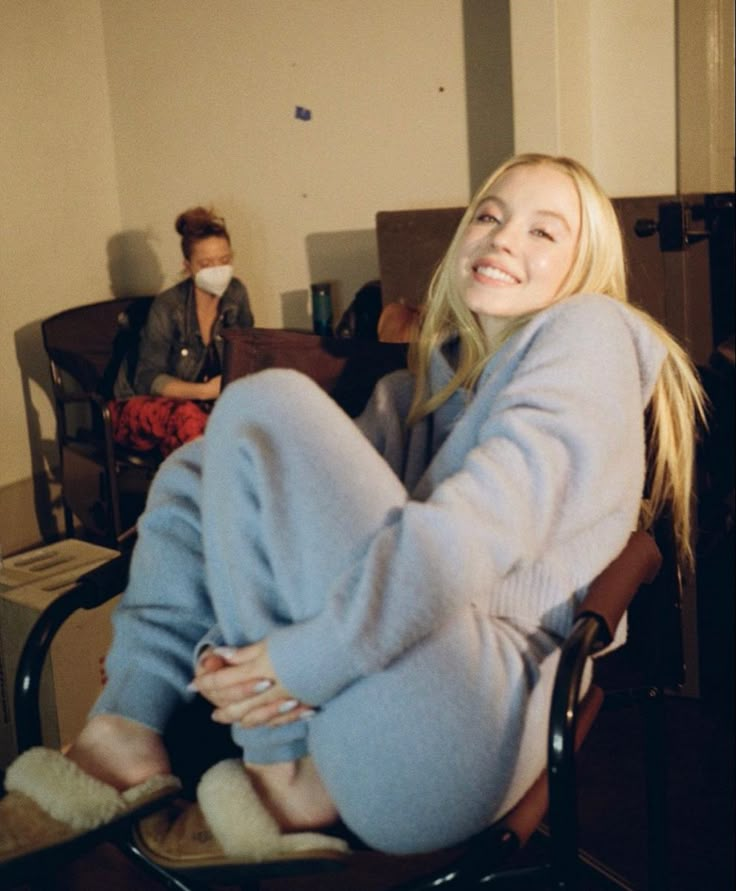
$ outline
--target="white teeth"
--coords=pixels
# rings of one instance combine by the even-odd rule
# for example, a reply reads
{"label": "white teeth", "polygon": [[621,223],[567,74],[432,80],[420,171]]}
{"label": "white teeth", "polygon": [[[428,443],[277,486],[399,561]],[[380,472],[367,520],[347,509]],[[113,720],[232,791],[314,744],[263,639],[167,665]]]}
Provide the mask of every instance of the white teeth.
{"label": "white teeth", "polygon": [[478,273],[488,278],[509,283],[515,283],[516,281],[512,276],[495,267],[487,266],[478,266],[476,269]]}

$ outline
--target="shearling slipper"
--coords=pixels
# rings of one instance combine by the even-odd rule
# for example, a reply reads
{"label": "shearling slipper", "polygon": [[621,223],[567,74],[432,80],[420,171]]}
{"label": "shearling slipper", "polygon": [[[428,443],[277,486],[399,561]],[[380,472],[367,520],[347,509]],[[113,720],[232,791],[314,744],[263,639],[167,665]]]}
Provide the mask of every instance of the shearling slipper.
{"label": "shearling slipper", "polygon": [[17,758],[7,769],[4,782],[6,794],[0,801],[0,878],[5,880],[10,872],[16,875],[31,861],[37,867],[47,852],[62,859],[62,852],[73,854],[85,846],[103,840],[105,832],[109,828],[143,815],[172,798],[182,788],[179,780],[172,776],[156,776],[122,793],[84,772],[74,763],[56,750],[39,747],[30,749]]}
{"label": "shearling slipper", "polygon": [[332,862],[336,868],[349,851],[346,842],[333,836],[313,832],[283,833],[254,790],[241,761],[233,759],[217,763],[203,775],[197,789],[197,804],[178,802],[141,820],[134,831],[135,843],[144,857],[173,872],[203,873],[211,869],[238,868],[243,865],[296,859],[301,862],[318,859]]}

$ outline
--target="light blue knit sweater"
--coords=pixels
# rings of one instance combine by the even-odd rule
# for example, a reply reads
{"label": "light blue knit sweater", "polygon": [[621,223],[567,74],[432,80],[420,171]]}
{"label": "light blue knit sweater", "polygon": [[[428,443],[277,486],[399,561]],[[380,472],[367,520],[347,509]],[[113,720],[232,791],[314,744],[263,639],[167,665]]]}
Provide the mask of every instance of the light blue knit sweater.
{"label": "light blue knit sweater", "polygon": [[[325,608],[312,619],[278,629],[269,637],[269,653],[283,685],[306,703],[323,704],[357,678],[379,671],[433,630],[457,607],[471,602],[487,614],[564,635],[571,625],[574,605],[592,579],[619,553],[636,524],[645,473],[644,413],[666,351],[654,332],[626,305],[605,296],[585,294],[570,298],[539,313],[489,360],[474,393],[458,392],[434,414],[431,445],[426,444],[430,426],[424,422],[407,431],[405,423],[413,386],[409,372],[399,372],[381,380],[358,425],[404,481],[411,496],[405,507],[388,518],[383,529],[355,556],[351,570],[335,580]],[[450,378],[451,370],[443,355],[437,354],[430,375],[433,392]]]}

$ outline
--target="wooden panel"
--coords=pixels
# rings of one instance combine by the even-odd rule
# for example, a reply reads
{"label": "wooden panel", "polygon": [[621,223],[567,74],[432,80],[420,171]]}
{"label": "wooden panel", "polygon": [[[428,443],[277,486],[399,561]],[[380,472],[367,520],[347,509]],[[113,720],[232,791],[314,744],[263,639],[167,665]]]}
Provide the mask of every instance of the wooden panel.
{"label": "wooden panel", "polygon": [[696,363],[705,364],[714,349],[712,326],[709,261],[707,239],[688,246],[683,250],[661,252],[658,234],[642,238],[635,233],[635,222],[644,219],[658,221],[660,204],[683,201],[690,205],[703,205],[704,195],[670,196],[621,197],[613,200],[622,228],[628,264],[628,279],[630,300],[648,311],[670,331],[688,350]]}
{"label": "wooden panel", "polygon": [[[647,310],[686,346],[697,363],[705,363],[713,350],[708,253],[708,244],[705,240],[688,246],[685,250],[662,253],[657,233],[649,237],[639,237],[634,230],[639,219],[658,220],[660,204],[680,200],[678,196],[663,195],[613,199],[613,203],[621,223],[627,255],[630,299]],[[383,300],[384,304],[400,300],[412,306],[422,302],[432,275],[451,239],[464,211],[462,206],[436,209],[381,211],[375,216]],[[703,205],[704,195],[681,196],[690,205]]]}
{"label": "wooden panel", "polygon": [[406,366],[407,349],[405,344],[384,343],[362,338],[330,338],[308,333],[295,332],[276,329],[251,328],[247,329],[229,329],[223,333],[225,344],[223,375],[223,386],[236,379],[269,368],[287,368],[297,370],[309,376],[326,391],[353,417],[361,412],[379,377]]}
{"label": "wooden panel", "polygon": [[408,305],[416,306],[422,302],[433,273],[444,254],[464,212],[464,207],[419,210],[382,211],[375,215],[383,304],[401,300]]}

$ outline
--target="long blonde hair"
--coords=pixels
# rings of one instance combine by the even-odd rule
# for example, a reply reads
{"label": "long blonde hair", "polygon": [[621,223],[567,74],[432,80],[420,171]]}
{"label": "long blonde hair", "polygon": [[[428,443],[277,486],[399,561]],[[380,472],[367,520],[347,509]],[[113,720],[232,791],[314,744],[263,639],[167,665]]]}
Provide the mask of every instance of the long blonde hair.
{"label": "long blonde hair", "polygon": [[[467,226],[495,183],[508,171],[519,166],[548,165],[570,177],[580,199],[581,227],[575,258],[557,294],[557,302],[579,292],[597,292],[628,303],[623,237],[613,205],[595,179],[582,165],[572,159],[538,154],[513,156],[494,171],[477,192],[466,211],[445,254],[430,283],[423,309],[419,334],[410,347],[409,364],[417,380],[408,422],[414,423],[429,414],[460,388],[473,388],[489,357],[502,343],[530,319],[531,314],[515,318],[497,341],[489,343],[475,314],[465,304],[458,276],[458,254]],[[695,420],[704,421],[704,398],[695,369],[684,350],[656,320],[643,310],[631,305],[632,310],[653,330],[668,351],[651,398],[648,443],[650,476],[647,497],[642,503],[641,522],[647,528],[665,509],[670,509],[681,563],[692,566],[691,507],[695,451]],[[450,337],[459,339],[458,365],[450,382],[436,394],[429,394],[428,376],[431,353]]]}

